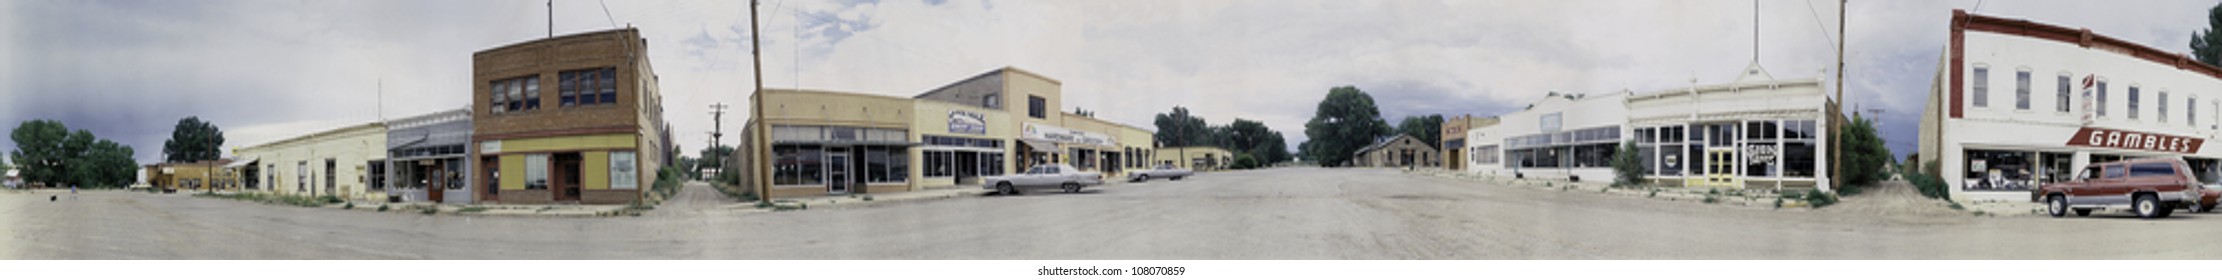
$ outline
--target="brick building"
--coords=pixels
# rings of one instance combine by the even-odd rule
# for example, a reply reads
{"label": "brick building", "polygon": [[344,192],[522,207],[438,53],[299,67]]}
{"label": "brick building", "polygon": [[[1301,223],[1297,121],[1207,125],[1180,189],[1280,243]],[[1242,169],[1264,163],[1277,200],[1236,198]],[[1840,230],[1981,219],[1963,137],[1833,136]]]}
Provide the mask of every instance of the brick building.
{"label": "brick building", "polygon": [[655,75],[645,51],[648,43],[635,28],[628,28],[566,35],[512,44],[473,53],[472,143],[477,150],[473,184],[479,201],[527,204],[559,203],[622,204],[639,200],[670,153],[664,131],[663,109]]}

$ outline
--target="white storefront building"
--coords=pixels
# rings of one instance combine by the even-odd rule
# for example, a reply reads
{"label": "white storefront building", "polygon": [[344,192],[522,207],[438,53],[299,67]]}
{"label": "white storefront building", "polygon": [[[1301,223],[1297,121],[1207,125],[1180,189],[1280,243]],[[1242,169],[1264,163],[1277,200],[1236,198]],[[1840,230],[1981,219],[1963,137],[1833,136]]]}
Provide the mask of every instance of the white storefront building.
{"label": "white storefront building", "polygon": [[1467,131],[1468,172],[1498,177],[1609,182],[1614,174],[1609,164],[1617,148],[1625,142],[1637,142],[1639,157],[1645,164],[1649,183],[1658,185],[1770,190],[1828,188],[1825,140],[1829,135],[1824,126],[1830,104],[1819,79],[1776,80],[1754,64],[1733,82],[1638,94],[1626,93],[1588,95],[1552,93],[1524,110],[1501,115],[1499,123]]}
{"label": "white storefront building", "polygon": [[2090,163],[2149,157],[2181,157],[2202,171],[2213,172],[2222,151],[2203,147],[2204,140],[2217,137],[2222,111],[2222,70],[2175,54],[2078,29],[2015,19],[1975,15],[1955,10],[1950,25],[1950,36],[1922,117],[1918,159],[1946,181],[1953,201],[2029,201],[2029,189],[2042,184],[2067,180]]}

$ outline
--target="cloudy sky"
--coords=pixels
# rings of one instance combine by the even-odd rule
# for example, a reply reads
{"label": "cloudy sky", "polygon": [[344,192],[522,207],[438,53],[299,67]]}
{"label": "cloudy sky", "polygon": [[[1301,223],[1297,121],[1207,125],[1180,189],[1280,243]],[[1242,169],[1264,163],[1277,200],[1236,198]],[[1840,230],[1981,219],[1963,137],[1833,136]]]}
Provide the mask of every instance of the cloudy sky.
{"label": "cloudy sky", "polygon": [[[1021,67],[1063,80],[1066,110],[1082,107],[1110,120],[1149,127],[1152,115],[1183,105],[1217,125],[1239,118],[1261,121],[1286,134],[1295,148],[1316,102],[1333,86],[1353,85],[1372,94],[1390,120],[1414,114],[1497,115],[1521,107],[1548,92],[1644,92],[1729,81],[1755,55],[1776,78],[1828,77],[1834,50],[1837,3],[1823,0],[1764,1],[1754,17],[1753,1],[1443,1],[1223,0],[1195,1],[767,0],[761,6],[767,87],[822,89],[908,96],[1000,66]],[[8,127],[30,119],[53,119],[135,147],[140,161],[155,161],[176,120],[196,115],[225,129],[228,147],[242,147],[325,129],[468,106],[471,52],[549,35],[551,7],[544,1],[341,1],[4,1],[0,7],[0,123]],[[2205,28],[2204,13],[2213,1],[1989,1],[1854,1],[1849,10],[1848,95],[1853,105],[1882,110],[1885,136],[1900,156],[1913,150],[1915,123],[1945,37],[1952,8],[2082,28],[2167,50],[2187,53],[2189,33]],[[646,34],[676,136],[690,150],[702,147],[712,126],[707,104],[723,102],[741,109],[726,116],[729,130],[744,118],[750,81],[746,1],[556,1],[552,6],[554,34],[568,34],[632,25]],[[0,138],[0,149],[13,149],[12,141]]]}

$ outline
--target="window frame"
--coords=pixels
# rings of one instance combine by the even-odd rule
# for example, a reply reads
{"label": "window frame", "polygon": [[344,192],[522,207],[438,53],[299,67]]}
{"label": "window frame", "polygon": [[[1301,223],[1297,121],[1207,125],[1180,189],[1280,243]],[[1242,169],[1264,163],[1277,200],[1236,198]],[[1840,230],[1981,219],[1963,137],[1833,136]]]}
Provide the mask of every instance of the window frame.
{"label": "window frame", "polygon": [[1972,87],[1970,96],[1971,102],[1971,106],[1977,108],[1988,108],[1988,92],[1990,88],[1988,84],[1989,65],[1979,63],[1974,65],[1970,75],[1970,83]]}

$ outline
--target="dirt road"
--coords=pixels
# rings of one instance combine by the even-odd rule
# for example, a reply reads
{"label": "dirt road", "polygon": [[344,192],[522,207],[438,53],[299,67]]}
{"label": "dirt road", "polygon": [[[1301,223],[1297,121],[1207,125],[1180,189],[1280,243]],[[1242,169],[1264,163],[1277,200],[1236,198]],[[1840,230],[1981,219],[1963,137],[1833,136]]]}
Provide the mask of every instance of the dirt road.
{"label": "dirt road", "polygon": [[[529,218],[445,216],[302,208],[147,193],[91,192],[79,201],[47,202],[45,193],[0,193],[0,257],[12,259],[1210,259],[1835,259],[2222,258],[2222,246],[2189,246],[2164,236],[2208,236],[2222,225],[2222,215],[2180,213],[2171,219],[2143,220],[2112,212],[2089,218],[1981,217],[1950,211],[1773,210],[1667,201],[1584,192],[1487,185],[1479,182],[1378,170],[1288,168],[1267,170],[1209,173],[1183,180],[1114,185],[1075,194],[1045,193],[1011,197],[986,196],[857,207],[738,215],[727,212],[688,210],[726,203],[715,191],[693,186],[649,216],[612,218]],[[1847,199],[1843,209],[1858,209],[1859,199]]]}

